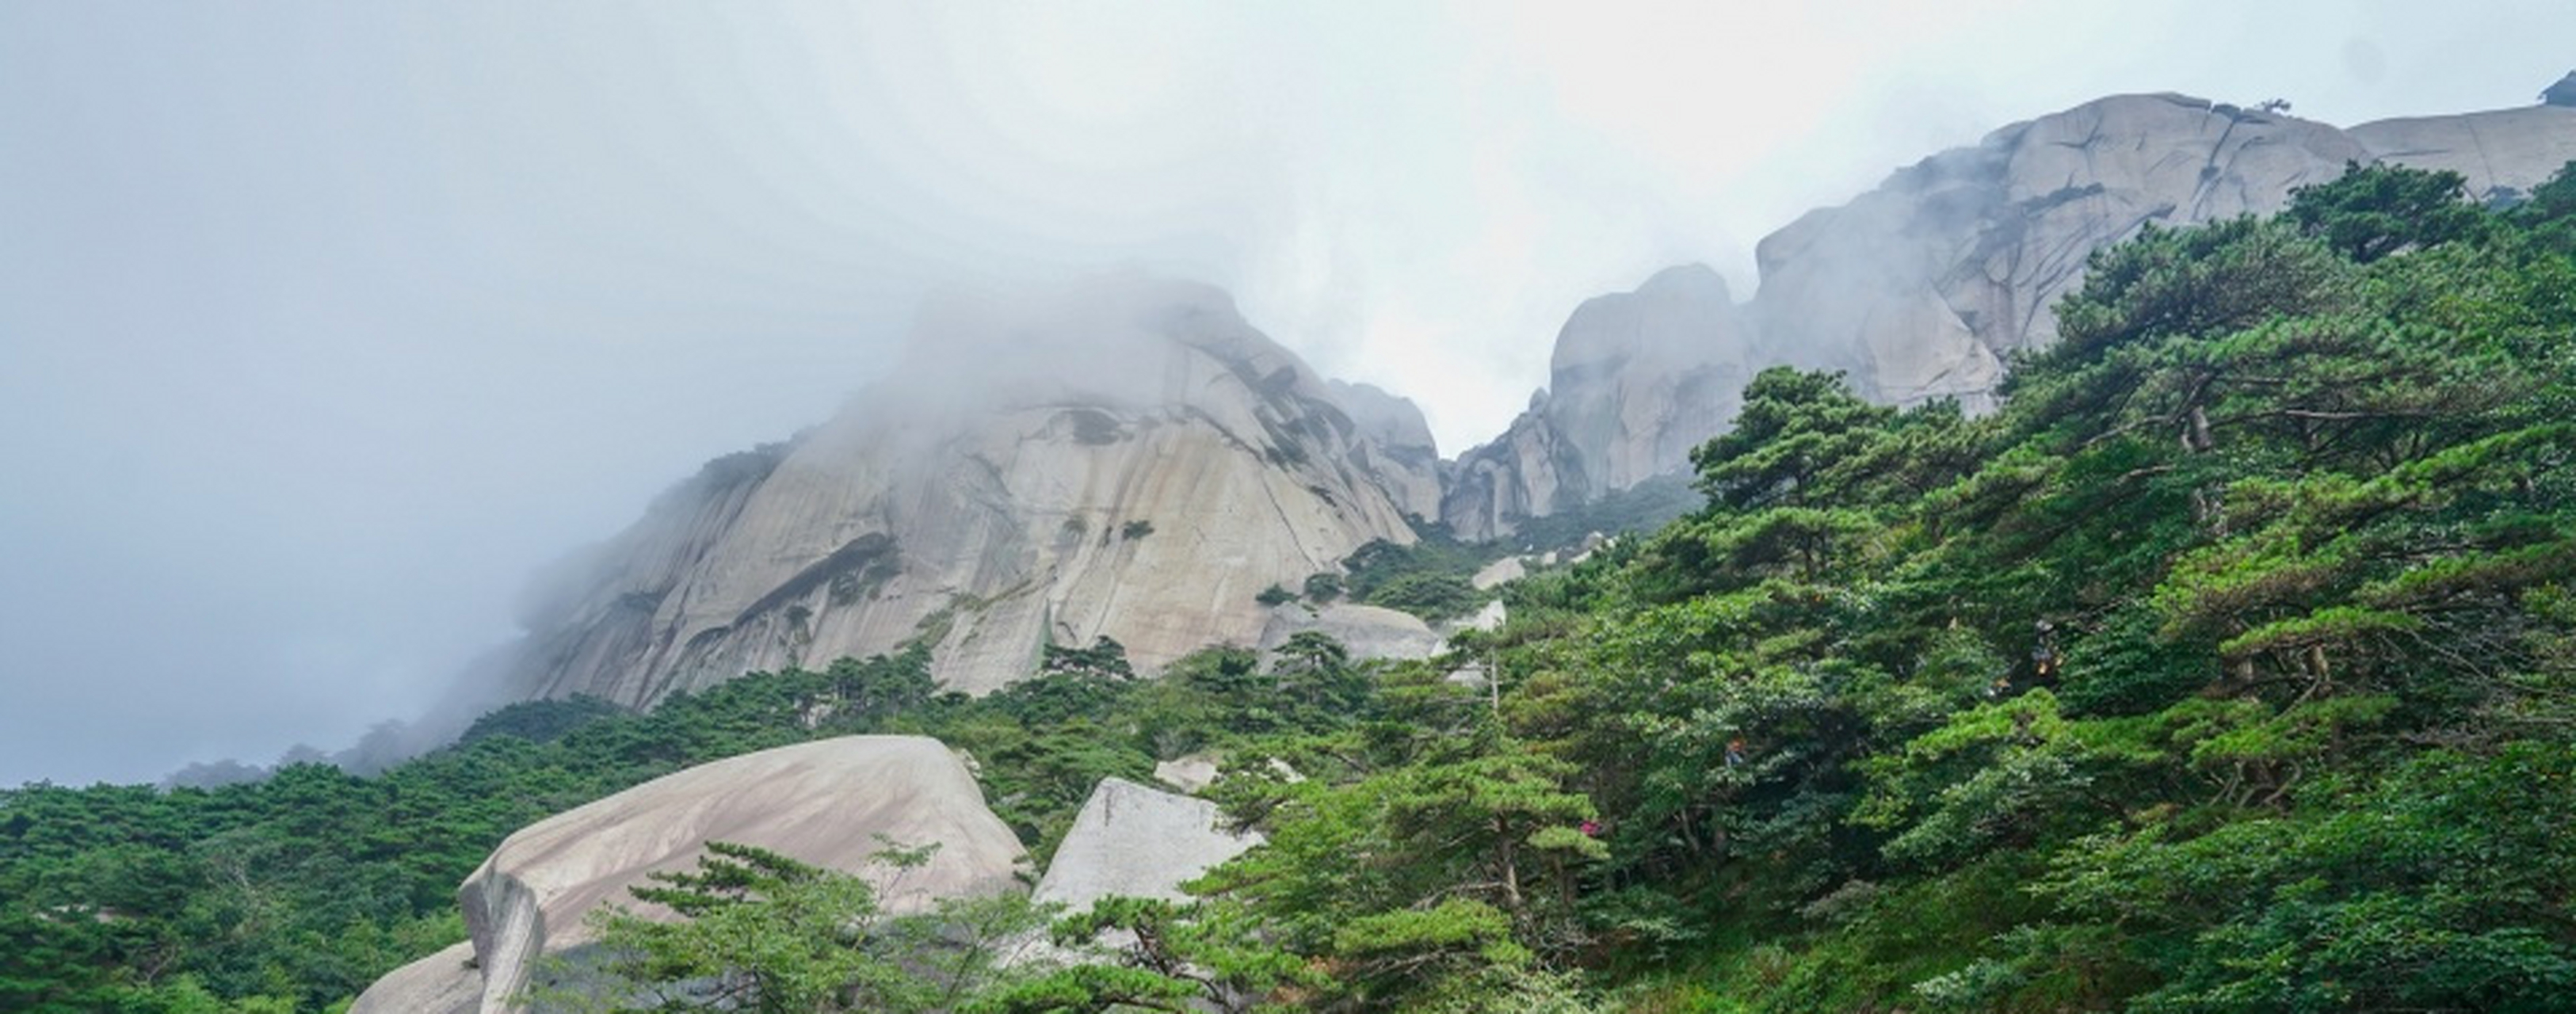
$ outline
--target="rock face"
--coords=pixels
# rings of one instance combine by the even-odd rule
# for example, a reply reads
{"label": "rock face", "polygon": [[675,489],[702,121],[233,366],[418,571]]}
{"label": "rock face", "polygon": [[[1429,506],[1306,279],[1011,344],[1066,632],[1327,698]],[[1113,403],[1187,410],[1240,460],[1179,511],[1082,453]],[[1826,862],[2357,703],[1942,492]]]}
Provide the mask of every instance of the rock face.
{"label": "rock face", "polygon": [[1361,455],[1358,466],[1378,480],[1402,512],[1429,520],[1438,518],[1443,487],[1442,464],[1433,435],[1422,412],[1414,402],[1371,385],[1328,380],[1327,389],[1352,419],[1363,440],[1357,448]]}
{"label": "rock face", "polygon": [[658,501],[627,533],[565,565],[532,596],[508,685],[511,697],[591,694],[634,706],[741,674],[928,643],[943,684],[978,693],[1024,676],[1045,644],[1118,639],[1145,672],[1210,642],[1252,643],[1272,618],[1255,600],[1265,586],[1298,587],[1372,538],[1413,541],[1407,514],[1439,520],[1464,539],[1486,539],[1687,467],[1689,451],[1730,423],[1750,376],[1771,363],[1846,370],[1865,396],[1900,405],[1949,396],[1988,409],[2009,355],[2056,340],[2052,304],[2080,284],[2088,255],[2149,225],[2181,225],[2279,209],[2296,187],[2333,180],[2348,163],[2378,160],[2460,171],[2481,199],[2525,193],[2576,156],[2576,107],[2561,105],[2370,123],[2349,129],[2174,95],[2111,97],[1995,131],[1977,145],[1931,156],[1843,206],[1812,211],[1759,244],[1760,293],[1740,306],[1711,269],[1681,266],[1578,307],[1557,336],[1548,383],[1504,434],[1444,465],[1415,405],[1367,385],[1325,384],[1206,287],[1123,277],[1028,301],[953,302],[925,314],[913,353],[836,418],[792,441],[720,459]]}
{"label": "rock face", "polygon": [[2055,341],[2052,303],[2079,285],[2089,253],[2152,225],[2176,226],[2280,209],[2294,188],[2333,180],[2349,162],[2381,161],[2463,172],[2475,197],[2495,197],[2530,189],[2576,155],[2576,111],[2546,107],[2373,123],[2347,130],[2293,117],[2168,94],[2117,96],[2000,129],[1974,147],[1944,152],[1897,173],[1879,188],[1842,207],[1816,210],[1763,240],[1757,249],[1763,280],[1755,305],[1767,356],[1799,365],[1849,370],[1865,395],[1894,404],[1955,396],[1972,408],[1989,407],[2007,354]]}
{"label": "rock face", "polygon": [[1106,896],[1124,896],[1185,900],[1180,885],[1263,841],[1257,831],[1236,835],[1220,828],[1221,813],[1213,802],[1156,790],[1117,778],[1103,779],[1084,805],[1031,898],[1038,902],[1064,904],[1077,911]]}
{"label": "rock face", "polygon": [[[657,502],[642,522],[561,572],[527,610],[517,682],[523,696],[589,694],[636,706],[753,671],[882,652],[919,637],[933,644],[936,674],[947,687],[981,693],[1028,674],[1043,644],[1118,639],[1147,671],[1208,643],[1253,641],[1268,617],[1255,598],[1269,584],[1296,585],[1375,537],[1410,543],[1414,535],[1380,478],[1411,457],[1430,458],[1426,431],[1363,397],[1372,425],[1364,428],[1296,358],[1246,325],[1223,294],[1202,286],[1121,277],[1033,301],[943,305],[926,312],[907,360],[830,422],[787,443],[719,460]],[[1407,442],[1381,445],[1370,429]]]}
{"label": "rock face", "polygon": [[1772,363],[1845,370],[1868,398],[1900,405],[1953,396],[1972,410],[1989,409],[2008,355],[2056,340],[2052,304],[2079,286],[2089,254],[2151,225],[2178,226],[2281,209],[2294,188],[2331,181],[2350,163],[2379,161],[2460,172],[2475,200],[2508,200],[2545,181],[2576,155],[2576,99],[2559,100],[2564,81],[2542,106],[2471,114],[2388,120],[2345,128],[2171,94],[2115,96],[1999,129],[1974,146],[1935,154],[1843,206],[1815,210],[1762,240],[1757,249],[1762,283],[1753,301],[1735,308],[1718,278],[1699,266],[1669,269],[1632,293],[1597,298],[1580,308],[1558,337],[1549,384],[1503,435],[1460,456],[1440,515],[1461,537],[1488,538],[1510,533],[1519,519],[1553,514],[1687,464],[1687,453],[1731,421],[1743,383]]}
{"label": "rock face", "polygon": [[1720,276],[1706,266],[1690,265],[1660,271],[1633,292],[1595,297],[1578,308],[1560,331],[1552,354],[1550,383],[1500,438],[1464,453],[1455,465],[1440,516],[1460,537],[1481,539],[1509,533],[1520,519],[1551,514],[1686,466],[1690,450],[1731,421],[1757,361],[1752,332]]}
{"label": "rock face", "polygon": [[2461,115],[2391,119],[2358,125],[2348,132],[2377,159],[2421,168],[2454,171],[2464,176],[2471,198],[2489,202],[2517,199],[2550,177],[2576,155],[2576,93],[2566,103]]}
{"label": "rock face", "polygon": [[[910,871],[879,900],[890,912],[919,911],[935,899],[1011,890],[1022,849],[1013,833],[986,808],[980,790],[961,762],[936,740],[915,736],[857,736],[779,748],[688,769],[541,821],[509,837],[460,888],[459,896],[481,973],[476,989],[481,1012],[507,1011],[540,955],[586,941],[583,915],[601,903],[625,903],[650,916],[652,908],[634,904],[627,892],[652,872],[692,868],[708,840],[733,841],[767,848],[811,864],[861,872],[884,837],[909,846],[939,844],[928,865]],[[377,986],[391,994],[434,995],[447,987],[442,967],[414,965]]]}
{"label": "rock face", "polygon": [[1336,603],[1310,612],[1305,606],[1293,604],[1274,609],[1256,645],[1265,656],[1283,646],[1297,633],[1312,631],[1322,633],[1341,643],[1352,658],[1406,660],[1427,658],[1437,651],[1442,639],[1421,618],[1390,608],[1346,603]]}

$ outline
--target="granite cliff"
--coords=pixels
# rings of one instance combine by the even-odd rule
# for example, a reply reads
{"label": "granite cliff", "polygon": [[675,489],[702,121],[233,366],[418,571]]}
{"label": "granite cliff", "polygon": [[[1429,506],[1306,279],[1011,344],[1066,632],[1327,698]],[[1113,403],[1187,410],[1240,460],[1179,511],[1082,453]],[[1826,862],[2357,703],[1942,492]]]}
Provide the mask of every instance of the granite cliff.
{"label": "granite cliff", "polygon": [[2545,180],[2576,155],[2576,109],[2542,106],[2461,115],[2388,120],[2342,129],[2277,112],[2164,94],[2116,96],[1999,129],[1975,146],[1944,152],[1898,172],[1877,189],[1841,207],[1815,210],[1763,240],[1757,251],[1763,283],[1753,304],[1768,359],[1848,370],[1867,396],[1897,404],[1954,396],[1973,409],[1988,406],[2012,352],[2052,344],[2057,334],[2050,306],[2080,284],[2090,252],[2151,226],[2178,226],[2280,210],[2298,187],[2331,181],[2350,163],[2384,162],[2462,173],[2473,200],[2507,200]]}
{"label": "granite cliff", "polygon": [[1716,275],[1697,265],[1667,269],[1632,293],[1599,297],[1577,310],[1558,336],[1550,381],[1504,435],[1460,455],[1440,515],[1463,536],[1489,538],[1512,532],[1520,520],[1560,512],[1686,465],[1688,451],[1731,421],[1742,383],[1764,366],[1786,364],[1846,371],[1865,396],[1903,405],[1949,396],[1973,411],[1989,408],[2011,354],[2056,340],[2050,306],[2080,284],[2089,254],[2151,226],[2172,227],[2280,210],[2297,187],[2332,181],[2351,163],[2383,162],[2461,173],[2472,200],[2511,201],[2576,159],[2576,106],[2553,104],[2469,114],[2385,120],[2342,129],[2275,111],[2163,94],[2115,96],[1998,129],[1975,145],[1927,157],[1843,206],[1813,210],[1758,244],[1759,289],[1749,302],[1734,305]]}
{"label": "granite cliff", "polygon": [[1686,469],[1690,450],[1730,423],[1750,376],[1773,363],[1845,370],[1864,395],[1895,404],[1954,397],[1973,411],[1989,407],[2011,355],[2055,340],[2051,304],[2079,284],[2090,253],[2150,226],[2179,226],[2281,208],[2296,188],[2333,179],[2350,163],[2380,161],[2461,172],[2473,199],[2512,200],[2576,157],[2576,107],[2557,105],[2336,127],[2287,115],[2167,94],[2115,96],[1996,130],[1977,144],[1928,157],[1843,206],[1814,210],[1759,243],[1760,290],[1740,304],[1714,270],[1682,265],[1578,307],[1557,335],[1547,384],[1503,434],[1444,463],[1416,406],[1375,387],[1325,382],[1243,320],[1222,293],[1200,286],[1122,277],[1035,299],[954,301],[925,313],[912,354],[835,419],[788,442],[720,459],[662,498],[635,527],[541,581],[513,667],[514,696],[593,694],[636,706],[742,673],[928,643],[943,684],[979,693],[1025,675],[1042,646],[1116,638],[1148,669],[1209,643],[1257,644],[1270,618],[1254,598],[1272,583],[1293,589],[1373,538],[1411,541],[1410,514],[1482,540]]}
{"label": "granite cliff", "polygon": [[1439,517],[1461,537],[1481,540],[1510,532],[1519,519],[1552,514],[1687,466],[1689,450],[1722,428],[1738,407],[1740,390],[1756,369],[1750,332],[1722,277],[1706,266],[1690,265],[1663,270],[1632,292],[1595,297],[1580,306],[1559,332],[1551,359],[1550,380],[1500,438],[1463,453],[1452,469]]}
{"label": "granite cliff", "polygon": [[663,497],[625,534],[559,567],[530,599],[513,679],[521,696],[589,694],[636,706],[752,671],[889,651],[917,638],[933,647],[936,676],[948,687],[981,693],[1028,674],[1042,646],[1115,638],[1147,669],[1212,642],[1254,643],[1269,617],[1255,597],[1270,584],[1296,585],[1372,539],[1413,539],[1385,473],[1427,447],[1379,445],[1300,361],[1246,324],[1222,294],[1202,286],[1123,277],[1033,299],[953,301],[926,311],[907,359],[832,420],[786,443],[720,459]]}

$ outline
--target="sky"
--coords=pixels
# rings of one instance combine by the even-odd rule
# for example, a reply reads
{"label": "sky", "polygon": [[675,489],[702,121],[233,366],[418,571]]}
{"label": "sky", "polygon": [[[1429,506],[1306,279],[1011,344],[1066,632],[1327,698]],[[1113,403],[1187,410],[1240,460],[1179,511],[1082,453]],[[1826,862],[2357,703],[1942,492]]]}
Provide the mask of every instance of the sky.
{"label": "sky", "polygon": [[1706,262],[1749,297],[1754,242],[1808,208],[1846,201],[1900,166],[2003,125],[2116,92],[2176,91],[2245,105],[2277,96],[2326,123],[2523,105],[2576,64],[2576,5],[2551,3],[1853,1],[1804,3],[1203,2],[679,3],[143,3],[0,0],[0,782],[152,781],[193,760],[271,761],[295,743],[345,747],[376,722],[420,713],[473,655],[512,637],[511,600],[530,571],[637,518],[649,498],[708,459],[819,423],[888,361],[925,293],[1143,269],[1224,286],[1254,323],[1326,373],[1416,398],[1448,455],[1498,433],[1545,378],[1550,341],[1573,306],[1678,262]]}

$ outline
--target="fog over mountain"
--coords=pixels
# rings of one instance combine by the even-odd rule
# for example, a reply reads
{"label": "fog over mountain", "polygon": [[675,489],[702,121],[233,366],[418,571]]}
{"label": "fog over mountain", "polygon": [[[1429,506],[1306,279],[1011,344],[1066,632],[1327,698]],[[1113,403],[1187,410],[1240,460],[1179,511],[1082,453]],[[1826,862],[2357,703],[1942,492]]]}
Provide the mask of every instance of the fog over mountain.
{"label": "fog over mountain", "polygon": [[1574,307],[1679,263],[1707,263],[1739,301],[1756,292],[1753,242],[1811,208],[1849,201],[1902,165],[2037,114],[2116,92],[2176,91],[2247,104],[2287,97],[2298,115],[2334,123],[2523,105],[2570,68],[2576,17],[2563,3],[2495,3],[2464,10],[2389,3],[2103,5],[1873,1],[1816,5],[1154,4],[732,5],[638,10],[604,5],[0,5],[0,670],[0,781],[152,780],[192,760],[270,761],[297,742],[337,748],[428,705],[474,657],[514,634],[512,608],[530,574],[629,525],[652,497],[708,460],[817,425],[888,367],[922,306],[1129,270],[1201,281],[1231,294],[1246,321],[1322,373],[1413,399],[1447,455],[1496,437],[1549,377],[1550,342]]}

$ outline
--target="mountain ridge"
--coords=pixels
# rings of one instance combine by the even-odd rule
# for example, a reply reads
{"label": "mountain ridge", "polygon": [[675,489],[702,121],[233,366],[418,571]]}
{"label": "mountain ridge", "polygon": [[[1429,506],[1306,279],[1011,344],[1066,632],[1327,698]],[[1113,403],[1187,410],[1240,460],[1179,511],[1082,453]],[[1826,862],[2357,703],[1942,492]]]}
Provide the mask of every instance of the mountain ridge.
{"label": "mountain ridge", "polygon": [[930,643],[943,684],[980,693],[1019,677],[1044,645],[1119,640],[1148,671],[1205,643],[1256,644],[1267,620],[1255,593],[1339,570],[1344,556],[1371,540],[1410,543],[1419,524],[1481,541],[1688,468],[1691,451],[1731,423],[1747,380],[1770,364],[1843,370],[1867,398],[1896,405],[1945,398],[1985,411],[2011,357],[2056,340],[2050,306],[2080,282],[2090,252],[2154,226],[2180,226],[2278,210],[2296,188],[2332,180],[2349,165],[2384,161],[2459,172],[2480,201],[2511,201],[2576,156],[2576,109],[2548,106],[2376,121],[2348,128],[2168,93],[2111,96],[2009,125],[1900,169],[1848,203],[1809,211],[1760,242],[1761,285],[1742,302],[1704,265],[1667,267],[1628,292],[1591,297],[1570,313],[1551,350],[1549,382],[1500,436],[1442,460],[1417,405],[1376,387],[1328,381],[1253,327],[1216,288],[1128,275],[1019,299],[952,299],[929,306],[901,365],[834,419],[789,441],[718,459],[661,498],[638,525],[540,582],[510,691],[515,697],[593,694],[635,707],[747,671]]}

